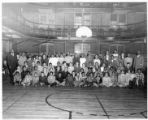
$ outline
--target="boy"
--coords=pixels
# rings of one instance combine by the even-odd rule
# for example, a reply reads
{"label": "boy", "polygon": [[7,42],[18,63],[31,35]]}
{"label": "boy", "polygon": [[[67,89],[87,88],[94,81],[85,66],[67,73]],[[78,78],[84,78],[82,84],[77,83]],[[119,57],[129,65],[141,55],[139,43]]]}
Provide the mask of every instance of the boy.
{"label": "boy", "polygon": [[47,78],[44,73],[45,72],[41,72],[41,76],[39,76],[39,82],[41,86],[44,86],[47,82]]}
{"label": "boy", "polygon": [[21,75],[17,70],[14,74],[14,85],[20,85],[22,78],[21,80]]}
{"label": "boy", "polygon": [[141,70],[142,69],[138,69],[136,75],[136,85],[140,87],[144,86],[144,75]]}

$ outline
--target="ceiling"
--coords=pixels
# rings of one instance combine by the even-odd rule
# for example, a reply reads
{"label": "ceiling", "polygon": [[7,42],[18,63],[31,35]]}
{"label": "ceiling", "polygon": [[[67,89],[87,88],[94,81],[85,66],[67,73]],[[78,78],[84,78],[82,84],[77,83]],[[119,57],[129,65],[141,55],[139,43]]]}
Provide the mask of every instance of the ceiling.
{"label": "ceiling", "polygon": [[[102,3],[98,2],[72,2],[70,3],[17,3],[13,3],[13,5],[9,3],[3,3],[3,8],[8,7],[8,8],[10,7],[15,8],[13,7],[18,8],[28,8],[26,9],[30,8],[34,9],[35,8],[39,9],[42,8],[57,8],[55,9],[62,8],[102,8],[109,9],[113,8],[114,9],[118,9],[133,10],[133,9],[137,11],[137,12],[141,12],[142,11],[146,12],[146,3],[126,2],[127,3],[123,2],[118,3],[106,2],[107,3],[100,2]],[[8,39],[11,38],[24,38],[25,35],[21,34],[20,33],[10,29],[10,28],[3,27],[3,37],[8,38]]]}
{"label": "ceiling", "polygon": [[106,3],[100,2],[75,2],[67,3],[63,2],[65,3],[28,3],[30,4],[39,6],[50,7],[60,8],[58,7],[63,8],[80,8],[78,7],[82,8],[80,7],[93,8],[110,8],[114,7],[119,8],[124,8],[126,9],[130,7],[134,7],[139,5],[143,5],[145,4],[146,6],[146,3],[142,3],[130,2],[117,2],[119,3],[115,2],[104,2]]}

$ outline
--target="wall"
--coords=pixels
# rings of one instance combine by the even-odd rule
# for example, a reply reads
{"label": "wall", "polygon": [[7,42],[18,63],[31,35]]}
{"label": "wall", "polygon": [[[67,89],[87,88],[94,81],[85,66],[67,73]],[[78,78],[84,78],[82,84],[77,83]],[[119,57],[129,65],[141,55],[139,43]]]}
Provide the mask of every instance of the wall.
{"label": "wall", "polygon": [[2,43],[2,48],[3,54],[2,55],[3,59],[5,59],[8,53],[11,51],[12,47],[12,40],[3,40]]}
{"label": "wall", "polygon": [[146,16],[145,13],[141,12],[129,12],[127,15],[127,23],[129,24],[142,22],[142,21],[146,20]]}
{"label": "wall", "polygon": [[[51,9],[43,9],[45,11],[40,12],[42,9],[38,10],[37,8],[36,11],[24,11],[23,14],[26,17],[24,18],[31,20],[29,21],[37,22],[37,23],[41,22],[40,17],[41,15],[45,16],[46,21],[42,23],[48,24],[53,23],[48,21],[54,21],[54,24],[57,25],[74,25],[75,13],[82,13],[82,10],[77,9],[73,10],[69,9],[56,9],[55,11]],[[137,12],[132,10],[130,11],[126,10],[122,10],[106,11],[96,11],[90,12],[93,10],[89,9],[91,10],[84,10],[87,11],[83,13],[90,13],[91,15],[91,25],[104,25],[106,26],[111,25],[112,21],[111,20],[111,14],[117,14],[117,16],[118,22],[120,18],[126,19],[127,20],[123,20],[126,24],[137,23],[146,20],[146,12]],[[122,15],[122,18],[120,16],[123,14],[125,14],[125,18]]]}
{"label": "wall", "polygon": [[[37,47],[33,46],[37,44],[37,42],[33,41],[27,41],[22,43],[18,45],[16,45],[17,40],[11,41],[6,40],[4,41],[3,39],[3,58],[5,58],[8,52],[12,50],[10,49],[14,49],[15,52],[26,52],[35,53],[39,53],[39,48],[41,53],[42,52],[45,52],[46,50],[45,46],[39,47],[40,46],[35,46]],[[127,44],[122,44],[125,46],[120,46],[118,47],[119,53],[123,52],[127,53],[136,54],[137,50],[140,50],[143,55],[144,53],[145,57],[147,53],[147,44],[145,43],[129,43]],[[66,41],[66,45],[65,42],[55,43],[55,45],[51,46],[49,44],[49,55],[57,53],[64,53],[66,49],[66,52],[70,52],[73,53],[74,51],[74,46],[79,42],[70,42]],[[112,53],[115,49],[116,51],[116,46],[112,46],[111,48],[111,44],[103,44],[99,45],[99,41],[91,41],[87,44],[90,44],[90,51],[91,53],[100,54],[98,53],[104,54],[108,50]]]}

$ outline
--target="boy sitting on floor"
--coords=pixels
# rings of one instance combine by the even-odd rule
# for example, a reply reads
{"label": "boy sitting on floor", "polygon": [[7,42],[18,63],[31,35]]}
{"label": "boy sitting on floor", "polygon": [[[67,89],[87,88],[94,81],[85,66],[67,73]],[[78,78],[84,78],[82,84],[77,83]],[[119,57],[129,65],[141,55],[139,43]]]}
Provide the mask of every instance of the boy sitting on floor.
{"label": "boy sitting on floor", "polygon": [[32,76],[32,86],[38,87],[37,86],[39,82],[39,76],[37,72],[34,72]]}
{"label": "boy sitting on floor", "polygon": [[47,82],[47,78],[44,73],[45,72],[41,72],[41,76],[39,76],[39,80],[40,86],[44,86]]}
{"label": "boy sitting on floor", "polygon": [[113,84],[110,77],[109,76],[108,72],[105,72],[105,74],[103,78],[102,85],[106,87],[111,87]]}
{"label": "boy sitting on floor", "polygon": [[56,81],[55,76],[54,77],[53,72],[50,72],[48,78],[47,79],[48,83],[48,87],[52,87],[58,85],[59,83],[60,82]]}
{"label": "boy sitting on floor", "polygon": [[27,71],[27,73],[24,79],[21,84],[25,87],[28,86],[30,86],[32,79],[32,77],[29,71]]}
{"label": "boy sitting on floor", "polygon": [[93,84],[94,87],[99,87],[100,83],[101,83],[101,79],[102,79],[99,73],[98,73],[95,78],[95,80]]}
{"label": "boy sitting on floor", "polygon": [[122,70],[118,77],[118,81],[117,85],[120,87],[126,87],[125,82],[126,84],[126,77],[124,71],[125,70]]}
{"label": "boy sitting on floor", "polygon": [[93,86],[94,78],[92,71],[87,78],[87,80],[85,84],[85,86],[92,87]]}
{"label": "boy sitting on floor", "polygon": [[68,77],[67,75],[65,86],[73,87],[74,85],[74,81],[73,76],[69,73],[68,72]]}
{"label": "boy sitting on floor", "polygon": [[20,85],[22,80],[21,77],[21,75],[17,70],[14,74],[14,85]]}
{"label": "boy sitting on floor", "polygon": [[139,87],[143,87],[144,85],[144,75],[141,70],[142,69],[138,69],[136,75],[136,85]]}

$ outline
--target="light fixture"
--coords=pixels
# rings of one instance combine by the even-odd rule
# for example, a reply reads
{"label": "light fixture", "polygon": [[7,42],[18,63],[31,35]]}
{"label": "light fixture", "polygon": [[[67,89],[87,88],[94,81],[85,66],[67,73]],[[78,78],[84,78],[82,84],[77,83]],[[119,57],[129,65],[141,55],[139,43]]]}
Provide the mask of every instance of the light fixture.
{"label": "light fixture", "polygon": [[144,43],[148,42],[147,41],[146,36],[144,39]]}
{"label": "light fixture", "polygon": [[92,36],[92,31],[89,27],[83,26],[81,27],[79,27],[76,32],[76,37],[83,38],[93,37]]}
{"label": "light fixture", "polygon": [[111,40],[110,41],[115,39],[113,38],[115,37],[107,37],[107,40]]}

